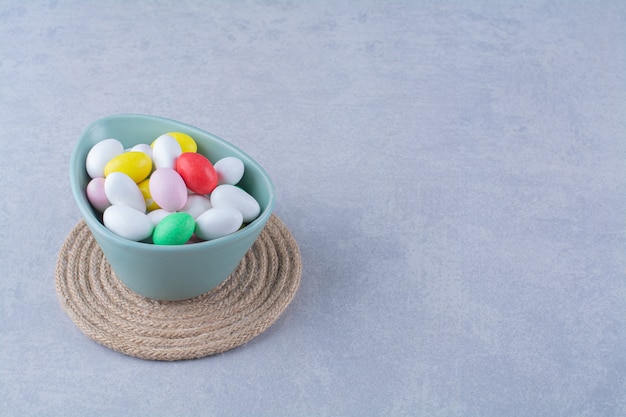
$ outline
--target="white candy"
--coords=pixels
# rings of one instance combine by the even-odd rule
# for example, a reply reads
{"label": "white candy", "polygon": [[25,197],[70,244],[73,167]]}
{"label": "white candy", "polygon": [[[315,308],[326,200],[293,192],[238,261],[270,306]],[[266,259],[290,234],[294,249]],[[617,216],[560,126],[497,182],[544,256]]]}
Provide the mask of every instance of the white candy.
{"label": "white candy", "polygon": [[103,222],[106,227],[114,233],[129,240],[138,241],[144,240],[151,236],[154,226],[152,222],[146,214],[128,206],[120,205],[114,205],[109,207],[104,211],[103,218]]}
{"label": "white candy", "polygon": [[222,207],[218,208],[212,208],[206,211],[196,219],[195,235],[202,240],[209,240],[214,239],[228,235],[237,231],[243,223],[243,217],[240,211],[231,207]]}
{"label": "white candy", "polygon": [[203,213],[211,208],[211,204],[209,198],[203,195],[197,194],[189,194],[185,206],[180,210],[188,213],[195,219]]}
{"label": "white candy", "polygon": [[244,222],[248,223],[257,218],[260,213],[260,205],[252,196],[242,189],[233,185],[227,184],[219,185],[211,192],[210,200],[212,207],[232,207],[238,210],[242,213]]}
{"label": "white candy", "polygon": [[241,179],[244,173],[245,168],[243,162],[239,159],[235,157],[225,157],[216,162],[214,165],[215,170],[218,175],[218,184],[229,184],[234,185],[238,183]]}
{"label": "white candy", "polygon": [[91,178],[104,177],[104,170],[105,166],[112,158],[124,152],[124,148],[121,142],[116,139],[111,138],[100,141],[91,148],[86,157],[86,169],[88,174]]}
{"label": "white candy", "polygon": [[119,172],[111,172],[106,178],[104,184],[104,191],[107,198],[112,205],[121,205],[131,207],[143,213],[146,211],[146,202],[137,184],[126,174]]}
{"label": "white candy", "polygon": [[142,152],[149,156],[151,159],[153,151],[151,146],[147,144],[141,143],[143,144],[138,144],[134,146],[129,150],[131,151]]}
{"label": "white candy", "polygon": [[154,142],[152,148],[152,157],[154,165],[156,169],[163,168],[175,168],[175,163],[176,159],[182,152],[179,142],[171,136],[165,134],[158,137]]}
{"label": "white candy", "polygon": [[148,213],[147,215],[155,226],[164,218],[168,215],[173,213],[164,209],[157,209]]}

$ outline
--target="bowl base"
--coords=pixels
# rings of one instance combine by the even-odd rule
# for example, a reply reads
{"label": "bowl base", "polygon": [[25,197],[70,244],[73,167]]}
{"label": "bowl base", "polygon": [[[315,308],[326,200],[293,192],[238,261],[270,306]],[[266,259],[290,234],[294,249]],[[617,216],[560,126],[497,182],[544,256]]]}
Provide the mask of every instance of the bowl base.
{"label": "bowl base", "polygon": [[234,272],[221,285],[206,293],[190,299],[177,301],[154,300],[136,294],[118,280],[84,221],[80,221],[68,235],[59,254],[55,274],[55,287],[63,309],[82,332],[97,343],[124,354],[143,359],[167,361],[193,359],[220,353],[244,344],[264,331],[281,315],[293,298],[299,285],[302,269],[300,253],[297,243],[285,225],[276,215],[271,215],[266,226]]}

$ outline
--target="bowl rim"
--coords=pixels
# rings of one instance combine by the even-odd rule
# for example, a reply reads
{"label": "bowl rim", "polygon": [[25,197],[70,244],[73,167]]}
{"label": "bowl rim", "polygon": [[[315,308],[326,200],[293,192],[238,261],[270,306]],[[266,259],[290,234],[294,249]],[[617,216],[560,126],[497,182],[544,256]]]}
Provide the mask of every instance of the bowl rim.
{"label": "bowl rim", "polygon": [[[168,118],[144,114],[130,113],[121,113],[97,119],[84,128],[73,147],[70,159],[70,183],[73,196],[85,221],[94,234],[99,234],[119,246],[131,249],[156,251],[157,252],[189,252],[202,251],[217,246],[223,246],[246,238],[253,234],[258,234],[273,212],[276,198],[274,185],[270,177],[263,167],[253,158],[245,152],[233,144],[209,132],[194,126]],[[79,181],[80,170],[85,170],[84,174],[89,178],[85,168],[85,161],[79,157],[81,145],[90,131],[100,125],[119,119],[138,122],[145,121],[157,121],[172,126],[172,131],[194,132],[222,145],[234,156],[244,158],[244,163],[252,165],[259,172],[259,176],[268,192],[269,198],[266,206],[261,211],[258,217],[241,229],[229,235],[207,241],[202,241],[180,245],[156,245],[152,243],[139,242],[126,239],[112,232],[99,221],[94,214],[94,210],[87,198],[86,191],[80,188]]]}

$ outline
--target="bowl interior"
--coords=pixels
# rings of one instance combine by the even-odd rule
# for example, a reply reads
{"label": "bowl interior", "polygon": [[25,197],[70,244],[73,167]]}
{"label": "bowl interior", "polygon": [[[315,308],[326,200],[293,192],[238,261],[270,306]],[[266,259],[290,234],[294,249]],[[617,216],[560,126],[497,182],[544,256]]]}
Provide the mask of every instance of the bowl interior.
{"label": "bowl interior", "polygon": [[[164,133],[177,131],[190,135],[198,144],[198,151],[214,163],[225,156],[234,156],[242,160],[245,167],[244,176],[237,185],[245,190],[257,200],[262,209],[259,217],[241,230],[231,235],[211,241],[201,242],[190,245],[176,246],[180,251],[198,245],[210,245],[216,242],[231,239],[246,233],[246,229],[253,228],[258,223],[262,226],[272,212],[275,198],[273,185],[267,173],[257,162],[244,152],[233,145],[214,135],[192,126],[168,119],[153,116],[128,114],[112,116],[96,121],[86,128],[82,134],[73,152],[70,164],[70,180],[74,197],[90,228],[95,228],[120,244],[133,245],[148,245],[145,243],[129,241],[118,236],[106,229],[99,220],[99,214],[92,207],[86,198],[86,187],[90,179],[85,168],[86,157],[91,147],[100,141],[109,138],[116,138],[127,148],[142,143],[150,144],[153,140]],[[172,248],[164,245],[159,248]]]}

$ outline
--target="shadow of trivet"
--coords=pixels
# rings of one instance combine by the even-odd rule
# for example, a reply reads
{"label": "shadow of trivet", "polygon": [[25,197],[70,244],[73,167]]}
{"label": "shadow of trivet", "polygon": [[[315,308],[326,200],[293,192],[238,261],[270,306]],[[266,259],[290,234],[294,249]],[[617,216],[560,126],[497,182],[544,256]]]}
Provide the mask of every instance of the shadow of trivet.
{"label": "shadow of trivet", "polygon": [[55,277],[56,290],[63,308],[80,330],[96,342],[124,354],[145,359],[169,361],[198,358],[220,353],[244,344],[268,328],[277,319],[294,297],[300,281],[302,266],[298,246],[290,232],[276,216],[272,215],[260,235],[231,276],[216,288],[195,298],[179,301],[159,301],[146,298],[131,291],[118,280],[84,221],[79,222],[66,238],[58,258]]}

